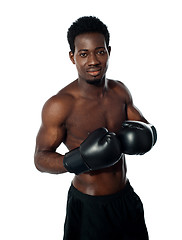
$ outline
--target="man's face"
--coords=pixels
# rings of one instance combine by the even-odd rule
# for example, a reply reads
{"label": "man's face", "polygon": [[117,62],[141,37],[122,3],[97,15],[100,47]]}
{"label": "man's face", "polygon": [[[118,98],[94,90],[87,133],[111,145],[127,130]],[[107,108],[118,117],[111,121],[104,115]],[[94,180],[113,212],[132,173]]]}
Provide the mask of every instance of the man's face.
{"label": "man's face", "polygon": [[82,80],[86,81],[88,83],[92,84],[101,82],[103,78],[104,78],[108,67],[108,63],[110,51],[110,47],[109,46],[109,50],[106,45],[105,39],[103,34],[97,33],[86,33],[78,35],[75,39],[75,50],[74,54],[70,52],[70,58],[72,61],[76,66],[78,73],[79,79]]}

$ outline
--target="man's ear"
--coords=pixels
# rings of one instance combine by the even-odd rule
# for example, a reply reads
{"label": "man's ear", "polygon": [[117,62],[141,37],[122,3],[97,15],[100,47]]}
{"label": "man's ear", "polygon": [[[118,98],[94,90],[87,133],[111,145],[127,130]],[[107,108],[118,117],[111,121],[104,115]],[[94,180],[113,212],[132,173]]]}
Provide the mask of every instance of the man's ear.
{"label": "man's ear", "polygon": [[73,64],[75,64],[74,55],[71,50],[69,53],[70,60],[71,60]]}
{"label": "man's ear", "polygon": [[110,56],[111,50],[111,46],[108,46],[108,52]]}

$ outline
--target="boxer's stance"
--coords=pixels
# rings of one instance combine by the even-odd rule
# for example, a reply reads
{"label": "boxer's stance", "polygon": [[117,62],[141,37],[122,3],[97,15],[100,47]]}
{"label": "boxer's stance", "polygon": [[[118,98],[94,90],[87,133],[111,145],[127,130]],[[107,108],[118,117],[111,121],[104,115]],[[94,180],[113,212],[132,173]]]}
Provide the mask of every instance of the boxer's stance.
{"label": "boxer's stance", "polygon": [[[145,119],[141,113],[133,104],[131,94],[122,82],[106,79],[106,73],[111,49],[109,45],[109,33],[106,26],[98,19],[94,17],[83,17],[74,22],[68,31],[68,40],[71,49],[70,54],[70,58],[73,64],[75,64],[78,72],[78,79],[74,81],[48,100],[43,107],[42,116],[42,124],[38,134],[35,155],[35,164],[38,170],[45,172],[56,174],[67,172],[76,173],[68,193],[67,212],[64,231],[64,240],[115,240],[119,239],[128,240],[144,240],[148,239],[148,235],[145,223],[142,203],[140,199],[133,190],[126,176],[126,169],[125,154],[143,154],[150,150],[156,141],[157,137],[155,128]],[[64,156],[55,151],[62,142],[68,147],[68,152]]]}

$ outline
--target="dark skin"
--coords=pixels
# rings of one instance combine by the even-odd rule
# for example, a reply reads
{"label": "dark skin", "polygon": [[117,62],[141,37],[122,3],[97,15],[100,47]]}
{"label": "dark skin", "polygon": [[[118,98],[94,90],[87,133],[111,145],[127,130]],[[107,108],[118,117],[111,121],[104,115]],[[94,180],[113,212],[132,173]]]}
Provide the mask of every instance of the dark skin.
{"label": "dark skin", "polygon": [[[56,150],[62,142],[65,144],[69,150],[79,147],[82,142],[86,139],[89,133],[100,127],[105,127],[111,132],[118,132],[123,121],[128,120],[133,120],[142,121],[148,123],[139,110],[134,106],[131,95],[129,91],[124,84],[118,81],[110,80],[106,78],[106,74],[111,48],[106,46],[105,37],[99,33],[85,33],[78,35],[75,39],[75,53],[70,52],[70,58],[73,64],[75,64],[78,72],[78,79],[73,82],[64,88],[56,95],[49,99],[45,104],[42,111],[42,124],[38,133],[36,142],[35,159],[35,164],[38,170],[54,174],[59,174],[67,172],[63,165],[63,161],[64,155],[57,153]],[[127,181],[125,156],[123,155],[119,162],[113,166],[107,168],[76,175],[73,180],[73,184],[79,191],[91,195],[104,195],[116,193],[124,187]]]}

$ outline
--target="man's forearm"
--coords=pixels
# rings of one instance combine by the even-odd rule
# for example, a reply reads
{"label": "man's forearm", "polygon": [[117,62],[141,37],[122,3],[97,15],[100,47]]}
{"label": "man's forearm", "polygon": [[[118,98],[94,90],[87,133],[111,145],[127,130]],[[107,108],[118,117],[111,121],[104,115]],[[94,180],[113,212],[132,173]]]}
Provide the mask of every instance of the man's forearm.
{"label": "man's forearm", "polygon": [[64,155],[59,154],[59,153],[47,151],[39,151],[35,153],[34,159],[35,165],[38,170],[42,172],[45,172],[53,174],[59,174],[67,172],[63,165],[63,161]]}

